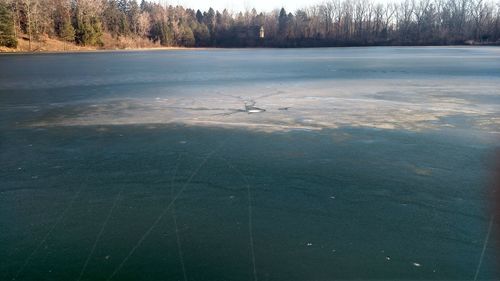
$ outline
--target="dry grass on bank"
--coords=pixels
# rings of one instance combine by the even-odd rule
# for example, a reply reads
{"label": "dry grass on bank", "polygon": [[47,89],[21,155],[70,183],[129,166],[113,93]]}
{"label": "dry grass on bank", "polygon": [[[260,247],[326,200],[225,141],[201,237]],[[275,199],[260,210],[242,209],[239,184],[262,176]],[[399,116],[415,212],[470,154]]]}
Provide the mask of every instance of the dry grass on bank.
{"label": "dry grass on bank", "polygon": [[60,52],[69,51],[83,51],[96,50],[96,48],[94,47],[80,46],[70,42],[67,42],[50,38],[47,36],[43,36],[37,40],[33,40],[31,43],[31,49],[30,51],[28,36],[19,36],[18,39],[18,47],[14,48],[0,47],[0,52],[55,52],[62,51]]}
{"label": "dry grass on bank", "polygon": [[102,36],[102,40],[104,44],[101,49],[109,50],[132,49],[155,48],[162,48],[158,41],[156,44],[149,40],[144,38],[136,37],[122,37],[124,36],[117,37],[113,37],[107,33]]}
{"label": "dry grass on bank", "polygon": [[[80,46],[73,43],[63,41],[43,36],[37,41],[33,40],[31,44],[31,52],[68,52],[106,50],[150,50],[157,49],[161,50],[176,49],[187,49],[182,47],[164,47],[159,44],[159,42],[155,43],[147,39],[136,37],[113,37],[109,34],[104,34],[101,39],[104,43],[102,47],[85,46]],[[18,48],[9,48],[0,46],[0,53],[15,52],[30,52],[28,36],[24,35],[18,38]]]}

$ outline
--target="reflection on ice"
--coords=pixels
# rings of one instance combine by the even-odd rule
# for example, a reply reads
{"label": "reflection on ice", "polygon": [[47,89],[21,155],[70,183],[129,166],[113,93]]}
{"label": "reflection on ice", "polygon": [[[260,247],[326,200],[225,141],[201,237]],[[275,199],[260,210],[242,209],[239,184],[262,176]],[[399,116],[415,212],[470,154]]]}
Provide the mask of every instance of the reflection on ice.
{"label": "reflection on ice", "polygon": [[[468,126],[491,132],[500,132],[500,104],[490,102],[498,93],[500,81],[492,80],[473,81],[463,80],[443,80],[439,81],[417,80],[404,81],[396,80],[366,80],[357,83],[351,80],[343,80],[285,85],[281,85],[278,92],[275,88],[240,85],[238,89],[221,86],[217,93],[203,92],[186,96],[181,92],[170,94],[168,98],[135,98],[102,100],[98,102],[62,104],[49,108],[44,116],[32,125],[37,126],[74,126],[97,125],[146,124],[177,124],[245,128],[262,131],[278,131],[300,129],[313,130],[345,126],[390,129],[418,130]],[[237,96],[224,93],[237,90],[242,94]]]}

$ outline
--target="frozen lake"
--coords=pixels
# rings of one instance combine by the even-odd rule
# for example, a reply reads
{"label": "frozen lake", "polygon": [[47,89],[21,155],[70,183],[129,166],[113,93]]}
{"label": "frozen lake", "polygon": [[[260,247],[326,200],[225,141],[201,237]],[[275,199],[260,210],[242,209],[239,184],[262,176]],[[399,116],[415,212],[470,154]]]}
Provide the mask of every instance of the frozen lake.
{"label": "frozen lake", "polygon": [[500,48],[420,48],[263,49],[86,53],[0,56],[0,280],[328,280],[349,279],[466,280],[495,278],[494,235],[485,245],[491,214],[489,197],[493,154],[500,144]]}

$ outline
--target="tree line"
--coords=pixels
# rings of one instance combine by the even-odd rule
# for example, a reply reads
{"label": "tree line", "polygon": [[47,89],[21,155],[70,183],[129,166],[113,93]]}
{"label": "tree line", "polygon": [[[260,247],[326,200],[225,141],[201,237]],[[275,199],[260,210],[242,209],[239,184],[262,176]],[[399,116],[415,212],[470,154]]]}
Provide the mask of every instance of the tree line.
{"label": "tree line", "polygon": [[163,46],[206,47],[289,47],[340,46],[401,45],[438,45],[463,44],[468,41],[481,42],[500,42],[500,4],[481,0],[403,0],[397,3],[375,3],[368,0],[332,0],[288,13],[284,8],[268,12],[258,12],[254,9],[240,12],[218,11],[210,8],[208,12],[143,0],[139,3],[134,0],[0,0],[0,45],[15,47],[19,37],[25,36],[30,42],[46,36],[86,46],[103,46],[104,33],[114,38],[146,39]]}

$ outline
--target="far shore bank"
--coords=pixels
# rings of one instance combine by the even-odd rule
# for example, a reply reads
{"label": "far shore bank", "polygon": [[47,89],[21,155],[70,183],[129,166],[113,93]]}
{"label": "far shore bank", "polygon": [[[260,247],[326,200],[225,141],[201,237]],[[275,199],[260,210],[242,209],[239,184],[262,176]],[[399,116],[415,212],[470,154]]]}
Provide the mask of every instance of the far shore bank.
{"label": "far shore bank", "polygon": [[31,51],[11,49],[11,50],[0,49],[0,54],[4,55],[13,54],[11,55],[22,54],[45,54],[68,53],[89,53],[112,52],[118,52],[153,51],[157,51],[180,50],[200,50],[221,49],[225,48],[210,48],[202,47],[198,48],[194,47],[193,48],[187,47],[157,47],[153,48],[149,47],[147,48],[136,48],[114,49],[90,48],[75,49],[63,50],[39,50]]}
{"label": "far shore bank", "polygon": [[329,48],[352,48],[375,47],[396,47],[400,48],[423,47],[443,48],[452,47],[500,47],[500,44],[496,43],[482,43],[466,44],[444,45],[359,45],[318,46],[290,47],[269,46],[255,47],[191,47],[169,46],[147,46],[143,47],[109,48],[104,47],[82,46],[70,43],[66,43],[49,38],[50,42],[32,42],[32,51],[29,51],[27,42],[22,42],[18,48],[9,48],[0,46],[0,54],[4,55],[9,54],[41,54],[64,53],[82,53],[105,52],[126,52],[147,51],[192,50],[218,50],[257,49],[306,49]]}
{"label": "far shore bank", "polygon": [[212,50],[230,50],[259,49],[314,49],[337,48],[374,48],[378,47],[397,48],[462,48],[485,47],[500,47],[500,45],[429,45],[425,46],[419,45],[401,45],[379,46],[373,45],[375,46],[342,46],[320,47],[285,48],[275,47],[241,47],[237,48],[217,47],[169,47],[147,48],[137,48],[115,49],[93,49],[87,48],[83,49],[61,50],[48,50],[36,51],[14,50],[0,50],[0,55],[22,55],[45,54],[60,54],[83,53],[95,53],[118,52],[165,51],[189,51]]}

